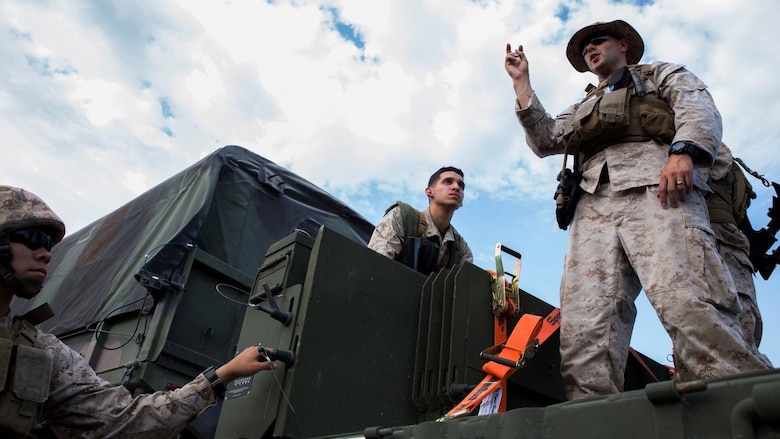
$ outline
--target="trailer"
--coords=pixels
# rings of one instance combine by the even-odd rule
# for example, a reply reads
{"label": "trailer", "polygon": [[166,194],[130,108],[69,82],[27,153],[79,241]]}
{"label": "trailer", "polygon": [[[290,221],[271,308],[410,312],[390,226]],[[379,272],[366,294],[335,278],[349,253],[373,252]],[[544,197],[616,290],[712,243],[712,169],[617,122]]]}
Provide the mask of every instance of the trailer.
{"label": "trailer", "polygon": [[555,315],[556,307],[517,287],[513,295],[514,313],[501,317],[495,313],[495,291],[506,274],[500,265],[490,271],[467,263],[426,276],[365,248],[374,226],[339,200],[294,173],[240,147],[230,145],[219,150],[103,218],[70,235],[54,249],[47,284],[34,300],[13,303],[16,314],[48,301],[56,316],[39,326],[81,353],[101,376],[136,393],[170,389],[183,385],[210,365],[224,363],[245,346],[271,347],[289,354],[278,369],[231,382],[224,399],[194,420],[180,436],[184,438],[499,438],[639,437],[644,438],[780,437],[780,373],[776,370],[706,381],[680,382],[673,379],[670,368],[632,350],[627,366],[624,393],[567,402],[559,370],[558,334],[553,330],[529,349],[501,382],[504,406],[454,415],[450,412],[486,378],[486,364],[497,359],[487,349],[497,345],[496,327],[499,317],[508,335],[525,319]]}

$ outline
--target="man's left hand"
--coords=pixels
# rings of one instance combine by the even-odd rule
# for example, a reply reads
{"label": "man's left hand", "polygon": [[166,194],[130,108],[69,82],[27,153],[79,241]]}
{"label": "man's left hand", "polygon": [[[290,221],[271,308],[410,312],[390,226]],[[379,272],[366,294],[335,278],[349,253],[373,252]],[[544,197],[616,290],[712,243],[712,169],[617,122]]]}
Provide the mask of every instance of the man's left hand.
{"label": "man's left hand", "polygon": [[686,195],[691,193],[693,189],[693,160],[691,156],[686,154],[676,154],[670,156],[660,175],[658,195],[662,208],[666,208],[669,204],[674,208],[678,208],[678,200],[683,203]]}

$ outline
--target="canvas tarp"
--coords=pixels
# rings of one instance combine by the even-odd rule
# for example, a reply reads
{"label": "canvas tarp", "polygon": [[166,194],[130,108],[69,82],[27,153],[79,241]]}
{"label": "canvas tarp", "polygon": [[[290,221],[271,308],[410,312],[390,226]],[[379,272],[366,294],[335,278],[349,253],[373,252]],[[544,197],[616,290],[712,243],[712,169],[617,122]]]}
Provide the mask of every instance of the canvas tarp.
{"label": "canvas tarp", "polygon": [[59,335],[75,332],[91,327],[110,314],[116,315],[139,310],[148,291],[135,279],[142,267],[162,279],[177,281],[191,244],[253,278],[270,245],[298,229],[315,236],[321,224],[362,244],[367,243],[374,226],[339,200],[296,174],[239,146],[225,146],[113,212],[65,238],[53,251],[48,278],[42,291],[34,300],[14,300],[14,313],[20,314],[46,301],[55,309],[55,316],[39,326],[42,330]]}

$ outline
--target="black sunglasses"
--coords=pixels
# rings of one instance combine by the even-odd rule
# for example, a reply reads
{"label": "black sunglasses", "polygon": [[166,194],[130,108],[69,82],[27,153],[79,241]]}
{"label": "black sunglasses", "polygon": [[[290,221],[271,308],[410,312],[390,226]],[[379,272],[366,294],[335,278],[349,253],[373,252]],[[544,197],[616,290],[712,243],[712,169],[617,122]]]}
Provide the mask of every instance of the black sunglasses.
{"label": "black sunglasses", "polygon": [[588,45],[590,45],[599,46],[610,38],[610,35],[600,35],[602,36],[597,36],[592,38],[584,43],[581,52],[582,56],[585,57],[587,50]]}
{"label": "black sunglasses", "polygon": [[54,242],[54,238],[48,231],[37,228],[29,228],[27,229],[22,229],[14,231],[9,234],[9,242],[14,242],[23,244],[31,250],[36,250],[40,248],[44,248],[50,252]]}

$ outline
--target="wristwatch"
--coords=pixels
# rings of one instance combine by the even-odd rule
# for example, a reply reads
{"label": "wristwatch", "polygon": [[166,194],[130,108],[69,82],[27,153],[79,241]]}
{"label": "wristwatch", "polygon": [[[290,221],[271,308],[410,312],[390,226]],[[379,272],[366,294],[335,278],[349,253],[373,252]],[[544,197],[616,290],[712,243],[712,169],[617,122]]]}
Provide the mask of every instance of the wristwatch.
{"label": "wristwatch", "polygon": [[216,373],[216,367],[212,365],[208,368],[202,372],[203,374],[209,382],[216,396],[222,396],[226,393],[226,388],[224,384],[220,380]]}
{"label": "wristwatch", "polygon": [[686,154],[692,158],[695,163],[700,154],[697,148],[690,143],[682,141],[678,141],[671,145],[668,154],[669,156],[673,155]]}

